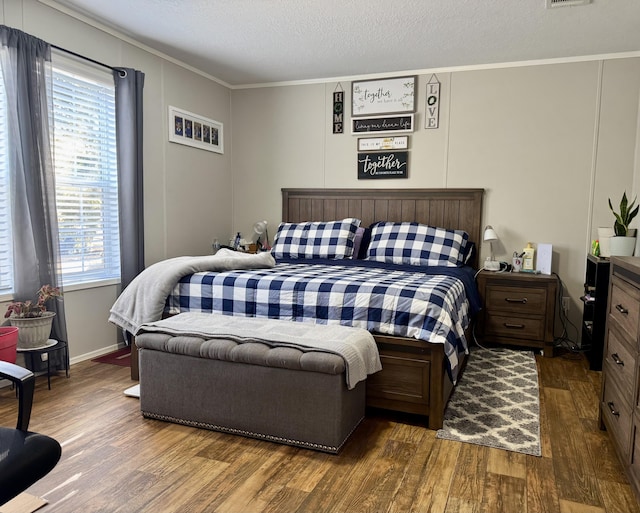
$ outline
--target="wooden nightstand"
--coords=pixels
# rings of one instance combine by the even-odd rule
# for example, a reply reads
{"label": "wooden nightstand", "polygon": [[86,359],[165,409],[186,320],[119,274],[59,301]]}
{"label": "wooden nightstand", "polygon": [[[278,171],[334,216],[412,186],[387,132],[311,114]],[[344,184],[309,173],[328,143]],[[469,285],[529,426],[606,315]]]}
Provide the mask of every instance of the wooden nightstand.
{"label": "wooden nightstand", "polygon": [[544,356],[552,357],[554,349],[554,328],[558,280],[555,275],[547,275],[523,273],[500,273],[481,270],[477,277],[478,288],[483,302],[483,309],[478,316],[476,333],[481,341],[511,345],[517,345],[542,349]]}

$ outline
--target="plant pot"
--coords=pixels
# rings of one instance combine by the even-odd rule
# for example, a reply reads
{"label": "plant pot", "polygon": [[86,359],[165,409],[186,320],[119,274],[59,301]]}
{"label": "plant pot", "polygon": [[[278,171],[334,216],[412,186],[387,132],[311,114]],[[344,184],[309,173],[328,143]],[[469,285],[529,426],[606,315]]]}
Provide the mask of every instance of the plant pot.
{"label": "plant pot", "polygon": [[610,239],[610,256],[633,256],[635,248],[636,238],[628,236],[615,236]]}
{"label": "plant pot", "polygon": [[18,327],[18,348],[25,349],[31,349],[44,346],[49,338],[51,333],[51,328],[53,319],[55,312],[46,311],[39,317],[30,318],[8,317],[12,326]]}
{"label": "plant pot", "polygon": [[601,227],[597,229],[598,237],[600,252],[600,257],[607,257],[611,256],[610,249],[610,240],[615,234],[614,229],[612,228]]}
{"label": "plant pot", "polygon": [[16,363],[16,351],[18,340],[18,334],[19,330],[17,327],[9,326],[2,326],[0,329],[0,361],[5,361],[11,363]]}

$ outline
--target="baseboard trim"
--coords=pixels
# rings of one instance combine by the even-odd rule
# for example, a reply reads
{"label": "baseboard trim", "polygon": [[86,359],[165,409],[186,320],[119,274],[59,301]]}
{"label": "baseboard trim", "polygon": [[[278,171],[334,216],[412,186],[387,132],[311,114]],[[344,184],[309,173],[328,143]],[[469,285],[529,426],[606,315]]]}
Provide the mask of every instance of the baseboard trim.
{"label": "baseboard trim", "polygon": [[74,357],[70,359],[70,365],[71,365],[96,358],[125,347],[125,344],[115,344],[87,353]]}

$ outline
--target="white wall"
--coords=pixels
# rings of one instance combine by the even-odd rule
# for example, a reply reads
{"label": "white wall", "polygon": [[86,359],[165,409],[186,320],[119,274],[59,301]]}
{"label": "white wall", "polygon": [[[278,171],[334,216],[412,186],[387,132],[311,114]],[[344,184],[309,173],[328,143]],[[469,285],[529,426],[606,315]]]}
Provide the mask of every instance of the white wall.
{"label": "white wall", "polygon": [[[188,254],[199,255],[209,253],[214,235],[231,232],[231,141],[227,138],[223,155],[168,142],[168,106],[172,105],[220,122],[230,131],[230,90],[207,77],[171,62],[156,52],[148,51],[71,16],[33,0],[0,0],[0,22],[31,34],[51,43],[109,65],[137,68],[145,73],[144,103],[144,177],[145,245],[147,265],[169,257]],[[109,351],[118,341],[116,328],[107,322],[108,312],[119,293],[116,285],[82,290],[65,290],[65,303],[69,337],[70,356],[73,361]],[[5,305],[0,303],[0,311],[4,312]]]}
{"label": "white wall", "polygon": [[[255,219],[268,219],[273,231],[280,220],[280,187],[375,187],[406,188],[429,187],[485,187],[484,223],[493,225],[501,239],[495,250],[497,257],[509,261],[513,252],[522,249],[528,241],[553,244],[553,271],[560,275],[572,300],[571,319],[579,327],[586,255],[598,226],[613,226],[613,218],[606,203],[609,196],[618,202],[623,190],[632,191],[640,93],[640,58],[558,64],[536,65],[437,74],[441,84],[440,128],[424,130],[426,84],[432,74],[420,75],[417,96],[416,130],[410,137],[410,166],[408,179],[358,180],[356,163],[357,137],[348,133],[333,135],[331,126],[332,98],[336,83],[238,90],[232,92],[233,141],[243,151],[234,153],[234,195],[233,230],[249,230]],[[347,107],[350,101],[350,82],[343,82]],[[481,251],[483,259],[489,249],[483,245]]]}

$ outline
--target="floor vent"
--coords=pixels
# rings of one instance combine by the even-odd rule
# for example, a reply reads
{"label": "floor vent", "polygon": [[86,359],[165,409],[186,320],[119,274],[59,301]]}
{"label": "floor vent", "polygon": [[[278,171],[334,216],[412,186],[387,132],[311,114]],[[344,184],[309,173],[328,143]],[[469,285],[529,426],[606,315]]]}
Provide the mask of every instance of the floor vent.
{"label": "floor vent", "polygon": [[545,0],[547,10],[548,9],[569,6],[576,6],[591,4],[591,0]]}

